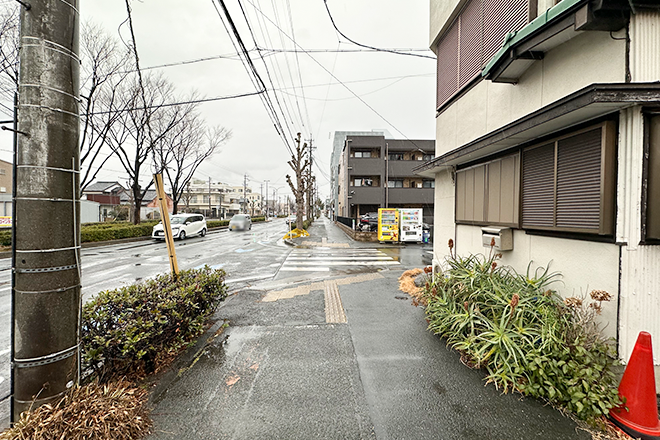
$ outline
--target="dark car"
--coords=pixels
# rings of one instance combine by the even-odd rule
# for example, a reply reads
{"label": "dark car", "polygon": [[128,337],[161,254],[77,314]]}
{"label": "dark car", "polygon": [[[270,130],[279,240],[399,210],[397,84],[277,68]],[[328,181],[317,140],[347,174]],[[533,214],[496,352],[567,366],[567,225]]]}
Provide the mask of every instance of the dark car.
{"label": "dark car", "polygon": [[378,213],[373,212],[361,215],[358,228],[364,231],[376,231],[378,227]]}

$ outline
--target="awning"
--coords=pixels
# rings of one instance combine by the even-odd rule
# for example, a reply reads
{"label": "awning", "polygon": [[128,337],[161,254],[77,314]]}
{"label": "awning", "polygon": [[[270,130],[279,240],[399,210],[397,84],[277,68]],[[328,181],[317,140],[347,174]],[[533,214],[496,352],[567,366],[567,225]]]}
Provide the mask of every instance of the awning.
{"label": "awning", "polygon": [[626,0],[563,0],[539,16],[526,26],[517,32],[507,34],[502,47],[493,57],[484,68],[482,72],[483,77],[494,82],[515,83],[530,66],[537,60],[543,59],[545,53],[575,37],[584,31],[617,31],[625,26],[629,18],[630,6]]}
{"label": "awning", "polygon": [[416,174],[427,177],[432,177],[443,168],[471,162],[497,153],[591,120],[634,105],[660,105],[660,82],[648,83],[593,84],[578,91],[502,127],[413,169]]}

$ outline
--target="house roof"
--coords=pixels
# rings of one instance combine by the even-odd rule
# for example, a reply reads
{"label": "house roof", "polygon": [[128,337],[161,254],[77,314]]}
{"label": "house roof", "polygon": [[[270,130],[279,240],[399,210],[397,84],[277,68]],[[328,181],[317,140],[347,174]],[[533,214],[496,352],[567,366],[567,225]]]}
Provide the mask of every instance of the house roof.
{"label": "house roof", "polygon": [[464,164],[481,159],[552,134],[564,129],[581,124],[634,105],[656,105],[660,100],[660,82],[652,83],[635,83],[593,84],[544,107],[485,135],[433,159],[413,169],[416,174],[432,178],[438,171],[447,167]]}
{"label": "house roof", "polygon": [[113,181],[99,181],[91,184],[86,187],[84,192],[110,192],[115,189],[119,189],[124,190],[123,186],[119,182]]}
{"label": "house roof", "polygon": [[[142,201],[142,205],[145,205],[154,200],[157,196],[157,194],[156,190],[152,189],[151,190],[147,190],[143,197]],[[130,200],[130,195],[128,191],[124,191],[120,196],[120,199],[122,203],[128,203]],[[166,194],[167,197],[172,197],[168,194]]]}

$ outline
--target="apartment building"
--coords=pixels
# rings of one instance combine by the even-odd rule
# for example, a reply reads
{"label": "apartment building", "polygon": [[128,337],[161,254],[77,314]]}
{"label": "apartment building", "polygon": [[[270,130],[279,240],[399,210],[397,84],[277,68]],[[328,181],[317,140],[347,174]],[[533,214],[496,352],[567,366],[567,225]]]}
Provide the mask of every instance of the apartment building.
{"label": "apartment building", "polygon": [[458,254],[483,253],[482,228],[487,225],[513,229],[513,248],[503,252],[503,262],[524,273],[528,263],[550,267],[564,276],[554,287],[563,296],[581,296],[596,288],[612,293],[614,301],[603,305],[602,318],[606,334],[617,339],[621,359],[628,359],[640,330],[653,334],[655,363],[660,366],[660,212],[660,16],[660,2],[630,0],[430,0],[430,43],[437,56],[436,158],[416,168],[420,176],[435,179],[435,223],[434,264],[439,266],[448,252],[446,241],[453,238]]}
{"label": "apartment building", "polygon": [[193,179],[185,190],[178,207],[179,211],[196,212],[200,212],[211,218],[229,218],[235,214],[244,211],[253,215],[261,215],[261,196],[257,193],[253,193],[250,187],[245,188],[245,195],[244,197],[244,186],[232,186],[225,183],[199,180]]}
{"label": "apartment building", "polygon": [[401,208],[423,208],[425,221],[433,222],[433,202],[435,181],[431,178],[423,178],[413,172],[414,167],[433,158],[435,148],[433,140],[402,140],[388,139],[382,135],[351,135],[346,137],[342,147],[336,171],[337,192],[336,215],[343,217],[357,218],[361,215],[377,211],[380,207]]}

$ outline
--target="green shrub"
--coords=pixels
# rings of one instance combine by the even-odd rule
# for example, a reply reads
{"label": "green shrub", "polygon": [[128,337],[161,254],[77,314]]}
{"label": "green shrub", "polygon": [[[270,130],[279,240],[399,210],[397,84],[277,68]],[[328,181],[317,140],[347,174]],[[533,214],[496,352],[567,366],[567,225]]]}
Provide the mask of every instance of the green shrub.
{"label": "green shrub", "polygon": [[501,255],[492,253],[489,257],[472,255],[467,257],[450,256],[447,260],[446,271],[426,284],[424,296],[427,303],[426,312],[430,330],[446,338],[447,343],[461,352],[464,362],[487,370],[487,380],[506,392],[512,389],[569,409],[582,419],[592,421],[620,404],[615,377],[612,368],[616,362],[612,341],[603,338],[594,319],[603,301],[609,300],[609,294],[601,291],[592,291],[592,302],[587,305],[583,300],[575,298],[562,299],[547,286],[559,276],[541,268],[534,273],[518,274],[511,268],[497,265]]}
{"label": "green shrub", "polygon": [[103,224],[96,224],[89,226],[81,226],[81,242],[94,242],[127,238],[149,236],[151,235],[153,227],[158,222],[154,221],[149,221],[134,225],[130,223],[122,222]]}
{"label": "green shrub", "polygon": [[207,220],[207,228],[209,228],[209,229],[223,226],[227,226],[229,222],[229,220]]}
{"label": "green shrub", "polygon": [[259,216],[261,217],[252,217],[251,219],[253,223],[261,222],[265,222],[265,217],[263,216]]}
{"label": "green shrub", "polygon": [[96,377],[103,381],[118,377],[152,372],[161,361],[174,354],[184,347],[203,331],[205,321],[227,295],[224,283],[225,271],[213,270],[207,266],[202,269],[181,271],[177,280],[170,273],[142,283],[99,293],[95,298],[84,305],[82,323],[83,368],[91,370]]}
{"label": "green shrub", "polygon": [[12,244],[12,233],[11,229],[2,229],[4,230],[0,230],[0,245],[3,246],[11,246]]}

